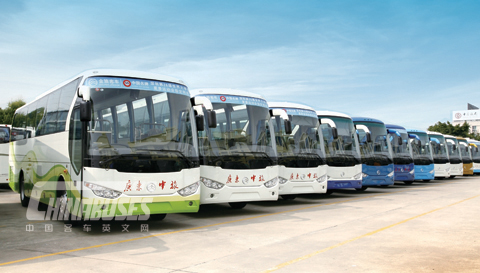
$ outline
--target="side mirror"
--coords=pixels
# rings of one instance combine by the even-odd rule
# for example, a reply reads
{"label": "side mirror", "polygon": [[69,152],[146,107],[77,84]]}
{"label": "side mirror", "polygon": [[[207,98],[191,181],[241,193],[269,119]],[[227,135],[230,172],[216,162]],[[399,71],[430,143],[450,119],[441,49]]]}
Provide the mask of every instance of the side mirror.
{"label": "side mirror", "polygon": [[204,121],[204,116],[202,115],[196,115],[195,118],[196,123],[197,131],[203,131],[205,130]]}
{"label": "side mirror", "polygon": [[84,101],[90,101],[91,96],[90,95],[90,90],[91,90],[89,86],[80,86],[78,90],[78,96],[83,98]]}
{"label": "side mirror", "polygon": [[401,137],[398,137],[398,145],[401,146],[403,145],[403,141]]}
{"label": "side mirror", "polygon": [[215,111],[208,110],[207,112],[208,126],[210,128],[216,128],[217,124],[216,118],[216,114]]}
{"label": "side mirror", "polygon": [[86,101],[84,100],[80,102],[80,118],[81,122],[90,122],[92,119],[92,105],[90,100]]}
{"label": "side mirror", "polygon": [[284,120],[285,132],[288,136],[289,135],[292,133],[292,129],[291,122],[290,120]]}
{"label": "side mirror", "polygon": [[339,138],[338,137],[338,131],[336,127],[332,127],[332,137],[335,139]]}
{"label": "side mirror", "polygon": [[370,143],[372,142],[371,135],[368,131],[366,134],[366,140],[369,144]]}
{"label": "side mirror", "polygon": [[457,145],[453,144],[453,148],[452,148],[454,152],[456,150],[456,146]]}

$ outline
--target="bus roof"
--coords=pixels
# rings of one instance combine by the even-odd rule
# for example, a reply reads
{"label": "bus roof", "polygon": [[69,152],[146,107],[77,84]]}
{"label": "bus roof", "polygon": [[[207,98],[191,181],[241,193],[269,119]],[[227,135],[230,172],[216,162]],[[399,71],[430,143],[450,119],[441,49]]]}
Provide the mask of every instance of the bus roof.
{"label": "bus roof", "polygon": [[371,122],[376,123],[383,124],[385,123],[377,119],[370,118],[364,117],[352,117],[353,122]]}
{"label": "bus roof", "polygon": [[304,105],[296,103],[286,102],[267,102],[270,109],[271,108],[290,108],[306,110],[310,110],[315,112],[315,110],[311,107]]}
{"label": "bus roof", "polygon": [[442,135],[446,138],[458,139],[457,138],[457,137],[450,135],[443,134],[445,135]]}
{"label": "bus roof", "polygon": [[94,69],[90,70],[87,70],[51,88],[47,91],[43,93],[38,96],[32,101],[17,109],[17,110],[22,109],[29,106],[32,102],[37,100],[53,92],[59,88],[80,77],[83,77],[82,82],[88,77],[97,76],[102,76],[123,77],[145,79],[156,80],[170,82],[179,84],[186,85],[182,80],[172,77],[154,73],[149,72],[137,71],[133,70],[113,69]]}
{"label": "bus roof", "polygon": [[467,139],[462,137],[457,137],[456,136],[457,140],[467,141]]}
{"label": "bus roof", "polygon": [[341,117],[349,119],[351,119],[351,117],[343,113],[336,112],[330,111],[316,111],[317,116],[326,117],[330,116],[331,117]]}
{"label": "bus roof", "polygon": [[265,98],[261,95],[246,91],[239,90],[226,88],[201,88],[203,89],[198,89],[190,90],[191,97],[194,97],[198,95],[202,95],[206,94],[211,95],[226,95],[237,96],[250,97],[265,100]]}
{"label": "bus roof", "polygon": [[427,132],[422,130],[412,129],[407,129],[407,132],[410,133],[422,133],[427,134]]}
{"label": "bus roof", "polygon": [[403,127],[398,125],[390,124],[385,124],[386,127],[390,129],[400,129],[407,130]]}
{"label": "bus roof", "polygon": [[427,130],[427,134],[430,135],[435,135],[444,136],[444,135],[438,132],[428,131]]}

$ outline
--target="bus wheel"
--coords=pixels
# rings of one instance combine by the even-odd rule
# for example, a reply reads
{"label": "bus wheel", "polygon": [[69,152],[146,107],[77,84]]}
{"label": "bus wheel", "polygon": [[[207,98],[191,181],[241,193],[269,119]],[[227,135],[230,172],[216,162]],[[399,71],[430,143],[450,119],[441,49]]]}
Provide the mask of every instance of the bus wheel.
{"label": "bus wheel", "polygon": [[294,200],[296,197],[296,195],[281,195],[281,198],[284,200]]}
{"label": "bus wheel", "polygon": [[327,190],[325,194],[330,195],[333,193],[333,190]]}
{"label": "bus wheel", "polygon": [[382,187],[388,187],[390,185],[379,185]]}
{"label": "bus wheel", "polygon": [[428,182],[432,180],[423,180],[424,182]]}
{"label": "bus wheel", "polygon": [[443,177],[437,177],[434,179],[442,180],[445,178]]}
{"label": "bus wheel", "polygon": [[151,214],[149,218],[149,220],[158,221],[159,221],[163,220],[166,216],[166,214]]}
{"label": "bus wheel", "polygon": [[231,208],[236,209],[240,209],[244,208],[247,204],[246,202],[230,202],[229,204]]}
{"label": "bus wheel", "polygon": [[21,205],[24,207],[28,207],[29,202],[30,198],[25,195],[25,189],[23,173],[21,173],[19,178],[20,196]]}
{"label": "bus wheel", "polygon": [[360,187],[362,188],[356,188],[357,191],[364,191],[369,187],[365,186]]}
{"label": "bus wheel", "polygon": [[403,182],[407,185],[409,185],[413,184],[413,181],[405,181]]}
{"label": "bus wheel", "polygon": [[453,175],[453,177],[451,174],[450,178],[455,178],[457,176]]}

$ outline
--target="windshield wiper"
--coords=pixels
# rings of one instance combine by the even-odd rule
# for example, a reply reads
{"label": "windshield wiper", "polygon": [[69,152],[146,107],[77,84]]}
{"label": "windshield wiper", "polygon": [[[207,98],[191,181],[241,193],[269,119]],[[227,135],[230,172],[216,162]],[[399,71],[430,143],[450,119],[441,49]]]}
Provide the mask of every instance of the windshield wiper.
{"label": "windshield wiper", "polygon": [[163,152],[168,152],[175,153],[186,162],[187,162],[189,166],[187,167],[193,167],[194,165],[193,161],[191,160],[181,152],[177,150],[163,149],[138,149],[138,148],[135,150],[146,151]]}
{"label": "windshield wiper", "polygon": [[131,154],[119,154],[121,155],[117,155],[110,158],[106,160],[100,161],[99,162],[100,165],[102,165],[114,160],[121,158],[121,157],[132,156]]}

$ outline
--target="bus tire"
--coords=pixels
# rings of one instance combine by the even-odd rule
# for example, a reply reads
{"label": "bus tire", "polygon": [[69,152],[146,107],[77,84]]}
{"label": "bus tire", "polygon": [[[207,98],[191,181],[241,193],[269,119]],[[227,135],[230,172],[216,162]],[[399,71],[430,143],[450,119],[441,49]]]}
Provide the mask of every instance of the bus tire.
{"label": "bus tire", "polygon": [[452,175],[448,178],[455,178],[457,176],[454,175]]}
{"label": "bus tire", "polygon": [[362,188],[356,188],[357,191],[364,191],[369,187],[365,186],[360,187]]}
{"label": "bus tire", "polygon": [[325,194],[330,195],[333,193],[333,190],[327,190]]}
{"label": "bus tire", "polygon": [[404,184],[409,185],[413,184],[413,181],[404,181]]}
{"label": "bus tire", "polygon": [[280,195],[283,200],[294,200],[296,197],[296,195]]}
{"label": "bus tire", "polygon": [[165,219],[166,215],[167,214],[151,214],[149,218],[149,220],[156,221],[160,221],[164,219]]}
{"label": "bus tire", "polygon": [[424,182],[428,182],[432,180],[429,179],[427,180],[423,180]]}
{"label": "bus tire", "polygon": [[437,177],[434,179],[442,180],[445,178],[443,177]]}
{"label": "bus tire", "polygon": [[19,180],[20,193],[20,197],[21,205],[24,207],[28,207],[28,206],[30,199],[30,198],[25,195],[24,174],[23,176],[23,173],[20,173]]}
{"label": "bus tire", "polygon": [[57,186],[56,197],[58,201],[59,199],[59,204],[55,204],[55,206],[59,206],[59,212],[58,214],[59,218],[63,219],[63,220],[65,224],[69,224],[73,226],[77,226],[81,224],[81,221],[73,220],[72,221],[72,216],[69,210],[68,209],[69,205],[68,201],[68,193],[64,179],[61,176],[57,182]]}
{"label": "bus tire", "polygon": [[230,207],[234,209],[240,209],[244,208],[247,204],[246,202],[229,202]]}

